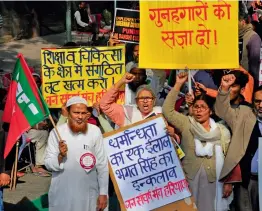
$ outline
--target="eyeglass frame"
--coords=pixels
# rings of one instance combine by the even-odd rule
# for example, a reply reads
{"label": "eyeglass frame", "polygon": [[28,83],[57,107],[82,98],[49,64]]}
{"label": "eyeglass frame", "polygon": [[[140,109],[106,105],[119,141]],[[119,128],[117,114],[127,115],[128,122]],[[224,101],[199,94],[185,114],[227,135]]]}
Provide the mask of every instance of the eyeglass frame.
{"label": "eyeglass frame", "polygon": [[207,106],[208,107],[204,106],[198,106],[196,109],[194,104],[192,107],[192,109],[196,111],[200,110],[200,111],[204,112],[210,108]]}
{"label": "eyeglass frame", "polygon": [[135,98],[135,99],[141,102],[145,102],[143,101],[147,100],[147,102],[153,101],[155,98],[156,97],[139,97]]}

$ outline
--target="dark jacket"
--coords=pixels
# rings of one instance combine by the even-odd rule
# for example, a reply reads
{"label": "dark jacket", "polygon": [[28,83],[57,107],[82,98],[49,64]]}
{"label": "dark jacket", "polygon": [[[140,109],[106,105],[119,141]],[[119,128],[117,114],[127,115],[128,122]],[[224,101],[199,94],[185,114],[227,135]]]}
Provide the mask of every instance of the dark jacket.
{"label": "dark jacket", "polygon": [[253,32],[252,26],[253,25],[249,24],[248,25],[239,31],[240,55],[240,65],[252,75],[254,79],[254,87],[256,88],[259,84],[259,78],[260,60],[260,56],[261,40],[258,34],[254,31]]}
{"label": "dark jacket", "polygon": [[[88,14],[86,9],[78,9],[79,12],[81,17],[81,21],[87,23],[89,23],[89,19]],[[77,27],[78,30],[80,30],[84,28],[76,23]]]}

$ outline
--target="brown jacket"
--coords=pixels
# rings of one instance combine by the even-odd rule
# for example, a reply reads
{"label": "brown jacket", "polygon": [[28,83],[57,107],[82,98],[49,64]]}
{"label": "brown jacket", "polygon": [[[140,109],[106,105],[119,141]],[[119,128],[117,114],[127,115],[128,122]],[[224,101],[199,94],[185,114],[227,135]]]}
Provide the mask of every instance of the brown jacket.
{"label": "brown jacket", "polygon": [[215,113],[221,118],[226,121],[226,122],[231,129],[232,133],[232,137],[227,154],[225,159],[223,168],[221,172],[220,179],[223,179],[230,174],[234,167],[238,164],[245,154],[252,132],[256,122],[256,117],[251,107],[245,106],[241,106],[241,105],[237,108],[232,108],[230,104],[230,92],[225,93],[219,90],[218,97],[217,95],[215,106]]}
{"label": "brown jacket", "polygon": [[245,70],[249,71],[249,66],[248,55],[248,51],[247,46],[252,36],[256,34],[256,32],[251,29],[245,33],[243,37],[243,44],[242,57],[240,63]]}
{"label": "brown jacket", "polygon": [[[208,180],[210,182],[216,182],[216,168],[215,155],[210,158],[204,157],[199,157],[195,155],[195,146],[194,137],[190,130],[191,124],[188,117],[182,114],[177,112],[174,108],[178,94],[178,92],[173,88],[169,93],[163,105],[163,113],[168,122],[177,128],[181,132],[182,136],[181,146],[184,152],[185,152],[185,156],[182,161],[183,169],[188,179],[193,179],[200,168],[202,164],[203,165],[207,174]],[[220,125],[220,126],[226,130],[225,126]]]}

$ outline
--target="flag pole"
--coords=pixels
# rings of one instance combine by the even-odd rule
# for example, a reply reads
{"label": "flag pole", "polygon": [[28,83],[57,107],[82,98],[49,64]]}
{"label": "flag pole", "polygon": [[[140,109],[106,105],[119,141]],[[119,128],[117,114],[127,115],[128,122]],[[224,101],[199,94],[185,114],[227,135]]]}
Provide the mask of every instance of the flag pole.
{"label": "flag pole", "polygon": [[53,119],[51,115],[49,115],[49,118],[58,136],[60,142],[61,141],[62,141],[61,135],[60,134]]}
{"label": "flag pole", "polygon": [[9,190],[11,191],[12,190],[14,175],[14,164],[13,162],[11,174],[10,185]]}
{"label": "flag pole", "polygon": [[12,190],[16,188],[17,172],[18,157],[19,141],[17,141],[16,146],[16,150],[15,159],[12,169],[11,175],[11,179],[10,190]]}

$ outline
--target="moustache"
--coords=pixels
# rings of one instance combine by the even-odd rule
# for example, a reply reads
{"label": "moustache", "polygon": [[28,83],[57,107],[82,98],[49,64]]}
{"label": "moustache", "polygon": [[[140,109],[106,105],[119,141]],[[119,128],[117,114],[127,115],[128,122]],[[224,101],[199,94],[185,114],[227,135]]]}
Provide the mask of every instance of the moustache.
{"label": "moustache", "polygon": [[80,120],[74,119],[70,117],[68,118],[72,123],[79,124],[87,123],[88,117],[85,118]]}

